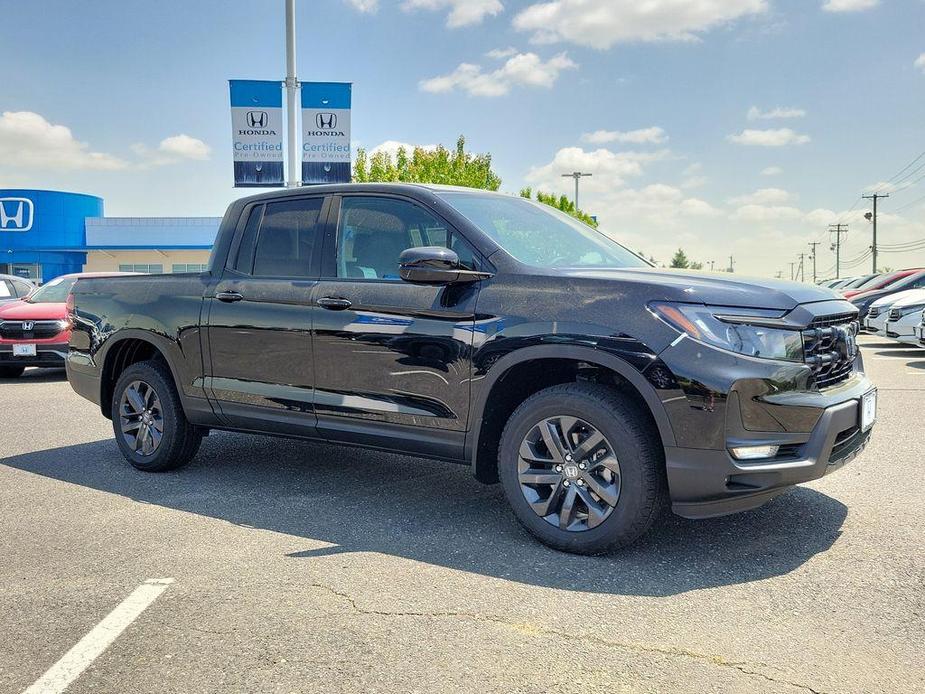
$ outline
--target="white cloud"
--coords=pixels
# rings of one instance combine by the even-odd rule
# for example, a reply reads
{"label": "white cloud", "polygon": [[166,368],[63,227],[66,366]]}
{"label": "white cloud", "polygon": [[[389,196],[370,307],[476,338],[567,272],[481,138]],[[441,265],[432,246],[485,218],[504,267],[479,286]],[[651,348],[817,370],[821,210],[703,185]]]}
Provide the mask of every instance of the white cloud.
{"label": "white cloud", "polygon": [[204,160],[209,158],[212,149],[201,140],[183,134],[167,137],[160,142],[158,150],[166,155],[185,159]]}
{"label": "white cloud", "polygon": [[378,9],[378,0],[346,0],[349,4],[357,10],[364,13],[375,13]]}
{"label": "white cloud", "polygon": [[775,176],[779,175],[783,173],[783,169],[778,166],[770,166],[763,169],[760,173],[764,176]]}
{"label": "white cloud", "polygon": [[545,191],[560,192],[569,192],[573,190],[573,180],[562,178],[562,174],[574,171],[591,173],[592,177],[582,179],[580,186],[583,191],[608,191],[623,184],[626,178],[642,175],[643,171],[643,164],[665,158],[669,153],[665,150],[651,153],[625,152],[616,153],[604,148],[588,151],[578,147],[567,147],[557,151],[552,161],[544,165],[531,168],[525,176],[527,182]]}
{"label": "white cloud", "polygon": [[641,144],[649,143],[656,144],[664,143],[669,138],[661,127],[654,126],[648,128],[629,131],[620,131],[598,130],[591,133],[585,133],[580,137],[584,141],[593,144],[604,144],[614,142],[622,143]]}
{"label": "white cloud", "polygon": [[792,107],[777,107],[767,111],[763,111],[753,105],[747,112],[747,117],[750,121],[762,119],[764,120],[775,119],[784,119],[801,118],[806,116],[806,112],[804,109]]}
{"label": "white cloud", "polygon": [[779,188],[763,188],[749,194],[732,198],[729,200],[730,204],[743,206],[746,205],[777,205],[791,201],[794,197],[792,194]]}
{"label": "white cloud", "polygon": [[641,2],[606,0],[553,0],[531,4],[515,16],[512,26],[519,31],[532,32],[532,41],[539,43],[566,41],[605,50],[615,44],[639,41],[677,40],[684,41],[696,40],[699,33],[746,16],[764,13],[768,8],[767,0],[648,0]]}
{"label": "white cloud", "polygon": [[407,11],[419,9],[431,10],[450,9],[446,23],[448,27],[455,28],[479,23],[487,16],[495,16],[503,10],[503,4],[498,0],[405,0],[401,7]]}
{"label": "white cloud", "polygon": [[431,150],[436,149],[437,145],[433,144],[422,145],[392,140],[388,140],[381,143],[369,151],[369,155],[371,156],[379,152],[386,152],[393,158],[396,156],[399,149],[403,147],[409,157],[412,154],[415,148],[419,147],[425,150]]}
{"label": "white cloud", "polygon": [[918,68],[925,74],[925,53],[921,53],[918,57],[914,62],[914,67]]}
{"label": "white cloud", "polygon": [[875,7],[879,4],[879,0],[826,0],[822,7],[823,10],[830,12],[850,12],[866,10]]}
{"label": "white cloud", "polygon": [[462,62],[452,73],[423,80],[418,84],[421,90],[433,93],[442,93],[462,89],[473,96],[501,96],[507,94],[513,86],[551,87],[558,77],[561,71],[579,67],[564,53],[560,53],[545,61],[533,52],[513,55],[498,69],[488,72],[483,72],[481,66]]}
{"label": "white cloud", "polygon": [[0,166],[12,168],[90,170],[119,170],[129,166],[126,161],[106,153],[91,151],[86,143],[76,140],[68,127],[51,123],[37,113],[26,111],[14,112],[4,112],[0,118]]}
{"label": "white cloud", "polygon": [[518,52],[516,48],[512,47],[508,47],[503,49],[494,49],[489,51],[485,53],[485,56],[494,59],[502,59],[510,57],[514,55]]}
{"label": "white cloud", "polygon": [[170,165],[182,160],[208,160],[212,149],[202,141],[184,134],[166,137],[161,141],[156,149],[152,149],[142,143],[131,144],[131,150],[141,159],[138,165],[143,168]]}
{"label": "white cloud", "polygon": [[740,133],[727,136],[729,141],[737,144],[755,146],[778,147],[795,144],[803,144],[809,142],[811,138],[806,135],[800,134],[788,128],[763,130],[751,129],[745,129]]}

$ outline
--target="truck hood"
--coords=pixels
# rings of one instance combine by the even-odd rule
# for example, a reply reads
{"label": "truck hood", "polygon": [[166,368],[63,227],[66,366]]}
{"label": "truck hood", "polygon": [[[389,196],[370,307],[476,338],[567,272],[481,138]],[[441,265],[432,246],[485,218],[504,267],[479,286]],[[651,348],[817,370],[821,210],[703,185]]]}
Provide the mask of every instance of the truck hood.
{"label": "truck hood", "polygon": [[0,305],[0,320],[43,320],[64,319],[67,315],[66,305],[62,303],[30,303],[23,300],[19,300]]}
{"label": "truck hood", "polygon": [[642,268],[596,269],[571,269],[563,271],[567,276],[649,284],[651,288],[652,300],[674,301],[724,306],[789,310],[800,304],[844,299],[833,291],[814,285],[782,280],[750,277],[727,273]]}

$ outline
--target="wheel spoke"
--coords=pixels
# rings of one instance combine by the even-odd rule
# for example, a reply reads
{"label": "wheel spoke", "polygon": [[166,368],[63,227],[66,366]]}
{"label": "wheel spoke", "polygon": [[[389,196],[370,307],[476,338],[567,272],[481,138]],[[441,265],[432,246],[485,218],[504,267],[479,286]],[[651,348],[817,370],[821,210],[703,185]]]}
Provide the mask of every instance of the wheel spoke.
{"label": "wheel spoke", "polygon": [[555,510],[561,498],[564,487],[559,483],[553,490],[549,497],[539,501],[529,503],[534,510],[540,517],[546,517]]}
{"label": "wheel spoke", "polygon": [[605,503],[611,507],[616,506],[619,496],[619,487],[618,483],[606,483],[601,480],[595,475],[587,473],[581,477],[585,482],[590,490],[594,492]]}
{"label": "wheel spoke", "polygon": [[139,430],[139,433],[135,436],[134,443],[134,450],[137,452],[144,452],[144,442],[147,436],[147,425],[142,424]]}
{"label": "wheel spoke", "polygon": [[540,431],[544,442],[551,456],[555,462],[563,462],[565,453],[563,440],[558,421],[553,419],[547,419],[539,425]]}
{"label": "wheel spoke", "polygon": [[576,491],[588,510],[588,528],[590,529],[595,527],[605,520],[612,509],[608,507],[603,507],[591,497],[590,493],[585,489],[580,488]]}
{"label": "wheel spoke", "polygon": [[123,417],[120,422],[121,426],[121,430],[125,433],[127,433],[138,430],[142,426],[142,422],[140,420],[130,421]]}
{"label": "wheel spoke", "polygon": [[568,488],[562,503],[559,513],[559,527],[565,531],[571,523],[574,512],[574,508],[576,495],[576,488],[572,486]]}
{"label": "wheel spoke", "polygon": [[521,444],[519,454],[521,459],[527,462],[535,462],[543,464],[550,464],[556,461],[551,456],[543,457],[537,453],[535,444],[526,439]]}
{"label": "wheel spoke", "polygon": [[153,429],[159,433],[163,433],[163,417],[155,417],[152,419]]}
{"label": "wheel spoke", "polygon": [[146,408],[150,408],[152,403],[152,397],[156,402],[156,396],[153,388],[147,385],[144,395],[144,403]]}
{"label": "wheel spoke", "polygon": [[611,471],[613,473],[618,476],[620,475],[620,469],[618,460],[613,455],[608,455],[596,461],[591,467],[592,470],[596,470],[600,468],[604,468]]}
{"label": "wheel spoke", "polygon": [[555,485],[562,479],[562,475],[558,473],[544,470],[537,470],[531,468],[524,472],[519,473],[519,479],[521,484],[534,485]]}
{"label": "wheel spoke", "polygon": [[145,401],[134,385],[128,388],[125,392],[126,401],[132,409],[135,414],[145,411]]}
{"label": "wheel spoke", "polygon": [[576,417],[566,416],[557,417],[558,428],[561,433],[561,439],[564,445],[566,452],[571,452],[573,448],[571,433],[577,425],[579,421]]}
{"label": "wheel spoke", "polygon": [[604,436],[598,431],[594,430],[573,450],[573,455],[577,461],[586,458],[596,451],[604,442]]}
{"label": "wheel spoke", "polygon": [[149,427],[149,438],[151,442],[151,450],[156,449],[160,442],[163,434],[153,427]]}

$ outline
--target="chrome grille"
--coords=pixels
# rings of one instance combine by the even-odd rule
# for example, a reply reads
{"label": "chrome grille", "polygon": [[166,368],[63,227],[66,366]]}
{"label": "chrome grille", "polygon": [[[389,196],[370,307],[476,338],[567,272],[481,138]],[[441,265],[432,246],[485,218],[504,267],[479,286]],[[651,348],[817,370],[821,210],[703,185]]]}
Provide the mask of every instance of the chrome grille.
{"label": "chrome grille", "polygon": [[[60,322],[56,320],[37,320],[35,321],[4,321],[0,322],[0,336],[7,339],[44,339],[53,337],[63,331]],[[33,323],[31,331],[24,330],[23,323]]]}
{"label": "chrome grille", "polygon": [[814,383],[820,389],[831,386],[847,379],[854,370],[854,361],[857,354],[856,338],[859,331],[859,324],[855,313],[845,313],[821,317],[813,320],[809,327],[802,331],[805,363],[811,367]]}

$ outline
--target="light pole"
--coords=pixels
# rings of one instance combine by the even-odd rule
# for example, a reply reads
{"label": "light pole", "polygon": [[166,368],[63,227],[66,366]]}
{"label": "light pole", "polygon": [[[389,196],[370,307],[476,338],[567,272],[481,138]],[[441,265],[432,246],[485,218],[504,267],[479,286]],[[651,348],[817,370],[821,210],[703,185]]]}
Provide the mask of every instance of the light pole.
{"label": "light pole", "polygon": [[285,83],[287,96],[288,155],[288,176],[287,187],[299,187],[301,180],[301,171],[297,172],[298,160],[298,141],[297,114],[299,94],[299,84],[296,74],[296,40],[295,17],[295,0],[286,0],[285,4],[286,34],[286,57],[287,71]]}
{"label": "light pole", "polygon": [[581,177],[591,176],[594,174],[576,171],[566,174],[562,174],[562,177],[567,177],[574,178],[575,184],[574,204],[577,212],[579,210],[578,201],[578,197],[579,181]]}

